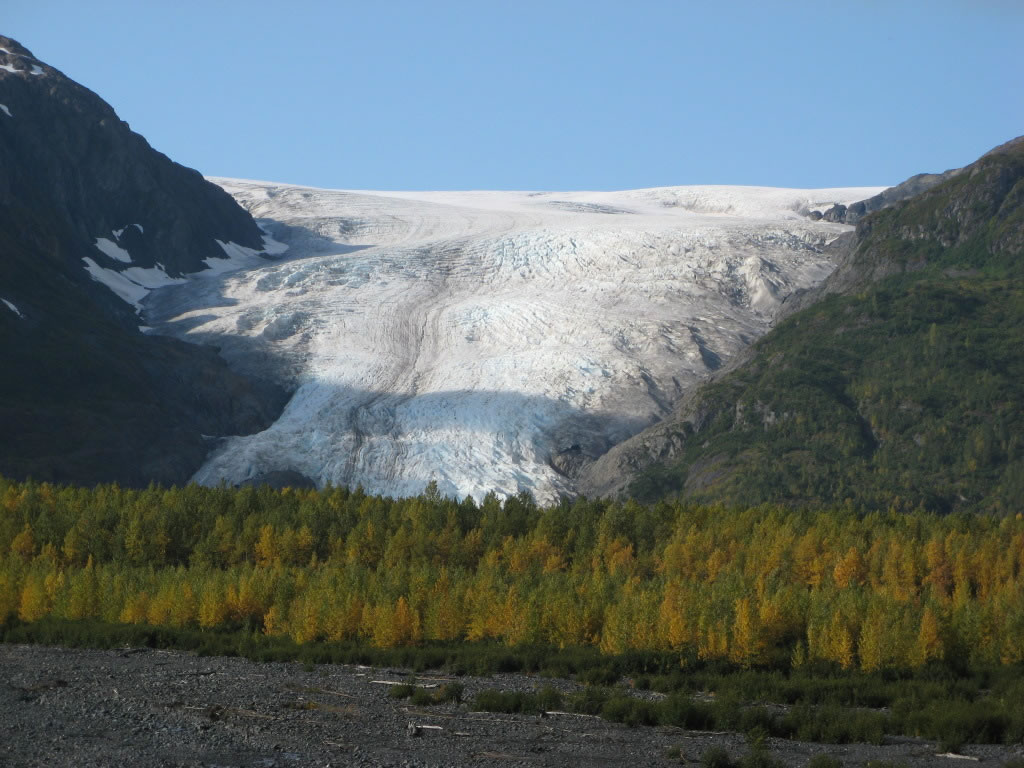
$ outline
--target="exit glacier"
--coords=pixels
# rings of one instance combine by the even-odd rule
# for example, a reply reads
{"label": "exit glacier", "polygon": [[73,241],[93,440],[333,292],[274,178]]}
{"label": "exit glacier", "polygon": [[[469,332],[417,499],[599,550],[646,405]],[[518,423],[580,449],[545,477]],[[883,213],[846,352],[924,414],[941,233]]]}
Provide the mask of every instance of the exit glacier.
{"label": "exit glacier", "polygon": [[883,188],[800,190],[742,187],[677,187],[614,192],[374,192],[326,190],[262,182],[212,179],[233,195],[274,238],[290,246],[281,258],[156,289],[142,302],[151,331],[218,346],[232,367],[281,382],[294,392],[282,416],[258,435],[222,437],[194,479],[205,484],[254,482],[274,472],[298,472],[321,485],[360,485],[370,493],[416,495],[433,479],[443,494],[460,497],[530,492],[543,503],[574,492],[573,478],[579,468],[664,415],[683,394],[767,330],[781,301],[793,291],[819,284],[834,267],[823,247],[850,227],[809,219],[807,212],[866,199]]}

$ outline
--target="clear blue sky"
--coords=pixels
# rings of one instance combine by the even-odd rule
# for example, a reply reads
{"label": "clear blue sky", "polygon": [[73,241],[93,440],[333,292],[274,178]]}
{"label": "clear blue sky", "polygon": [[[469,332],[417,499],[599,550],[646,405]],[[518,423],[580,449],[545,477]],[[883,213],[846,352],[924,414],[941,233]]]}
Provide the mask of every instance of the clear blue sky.
{"label": "clear blue sky", "polygon": [[5,4],[0,30],[103,97],[159,150],[203,173],[331,187],[381,189],[607,189],[706,183],[813,187],[896,183],[909,175],[966,164],[993,146],[1024,132],[1024,4],[1021,0],[703,1],[526,0],[306,2],[38,0]]}

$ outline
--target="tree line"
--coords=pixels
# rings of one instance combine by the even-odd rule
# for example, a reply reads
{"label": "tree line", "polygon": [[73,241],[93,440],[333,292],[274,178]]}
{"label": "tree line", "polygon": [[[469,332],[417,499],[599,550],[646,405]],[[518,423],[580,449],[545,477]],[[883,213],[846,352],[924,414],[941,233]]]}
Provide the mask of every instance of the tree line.
{"label": "tree line", "polygon": [[443,498],[432,485],[419,497],[393,499],[340,488],[320,490],[188,487],[135,490],[106,484],[89,489],[0,479],[0,627],[50,618],[286,636],[298,643],[357,641],[383,649],[437,642],[491,641],[513,646],[595,647],[608,654],[647,651],[673,652],[683,666],[714,660],[745,668],[767,665],[793,667],[822,661],[866,671],[920,667],[934,661],[956,664],[1013,664],[1024,660],[1024,517],[878,513],[863,515],[847,509],[797,510],[775,505],[741,508],[669,500],[653,504],[582,499],[539,508],[526,493],[503,500],[492,494],[480,502]]}

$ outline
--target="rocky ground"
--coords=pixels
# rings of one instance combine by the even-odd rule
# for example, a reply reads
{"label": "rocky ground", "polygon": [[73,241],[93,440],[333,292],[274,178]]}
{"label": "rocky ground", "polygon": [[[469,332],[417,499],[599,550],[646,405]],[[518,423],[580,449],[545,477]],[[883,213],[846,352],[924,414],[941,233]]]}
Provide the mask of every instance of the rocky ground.
{"label": "rocky ground", "polygon": [[[696,763],[707,748],[722,745],[736,758],[748,751],[743,735],[687,731],[676,728],[631,728],[580,715],[553,714],[543,717],[472,712],[464,705],[450,704],[421,708],[390,698],[388,681],[404,680],[403,671],[336,665],[309,667],[296,663],[255,663],[240,659],[200,657],[186,653],[137,649],[98,651],[8,645],[0,646],[0,765],[5,766],[310,766],[618,765],[651,766]],[[884,746],[830,746],[770,739],[770,753],[788,765],[803,766],[816,754],[833,754],[850,767],[875,759],[895,760],[908,766],[971,764],[962,758],[936,756],[936,745],[919,740],[893,739]],[[489,678],[460,677],[467,700],[484,688],[529,690],[551,684],[568,691],[576,684],[521,675],[502,675]],[[998,766],[1022,750],[999,746],[971,746],[963,751],[984,764]],[[440,685],[447,679],[440,675],[420,675],[419,684]]]}

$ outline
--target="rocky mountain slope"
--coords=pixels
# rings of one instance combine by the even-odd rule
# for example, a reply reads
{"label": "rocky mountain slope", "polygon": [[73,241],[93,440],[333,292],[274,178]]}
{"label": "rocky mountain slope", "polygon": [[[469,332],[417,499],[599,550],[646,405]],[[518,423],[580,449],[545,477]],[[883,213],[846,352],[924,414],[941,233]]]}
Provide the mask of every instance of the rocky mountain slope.
{"label": "rocky mountain slope", "polygon": [[14,40],[0,36],[0,349],[4,372],[0,379],[0,474],[85,483],[108,480],[137,484],[185,481],[201,462],[211,445],[202,435],[236,434],[264,427],[276,414],[283,393],[272,386],[258,385],[230,371],[214,351],[163,338],[146,337],[139,331],[141,303],[152,287],[185,280],[185,273],[216,271],[265,249],[264,236],[250,216],[219,188],[152,149],[97,96],[39,60]]}
{"label": "rocky mountain slope", "polygon": [[1024,430],[1024,353],[1020,344],[1024,317],[1024,137],[996,149],[927,190],[861,220],[836,270],[813,295],[820,300],[791,316],[752,347],[735,368],[687,396],[668,419],[611,450],[585,472],[579,487],[590,494],[624,493],[650,499],[672,494],[746,504],[768,501],[838,504],[849,502],[867,508],[923,506],[935,510],[1015,511],[1024,497],[1024,458],[1020,436]]}
{"label": "rocky mountain slope", "polygon": [[872,196],[878,189],[800,190],[718,187],[684,187],[605,193],[449,192],[345,192],[257,182],[219,180],[276,238],[289,243],[288,259],[217,278],[161,288],[147,301],[147,320],[158,332],[216,345],[238,371],[271,373],[294,393],[281,418],[262,433],[225,441],[195,477],[203,483],[242,483],[281,475],[393,495],[416,494],[432,479],[446,495],[531,492],[542,502],[575,492],[578,472],[615,444],[670,413],[678,398],[767,330],[781,301],[792,292],[818,284],[835,266],[826,245],[850,227],[809,219],[806,213]]}

